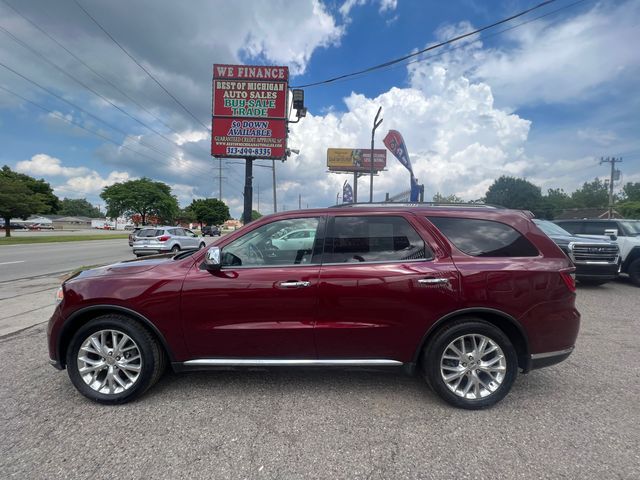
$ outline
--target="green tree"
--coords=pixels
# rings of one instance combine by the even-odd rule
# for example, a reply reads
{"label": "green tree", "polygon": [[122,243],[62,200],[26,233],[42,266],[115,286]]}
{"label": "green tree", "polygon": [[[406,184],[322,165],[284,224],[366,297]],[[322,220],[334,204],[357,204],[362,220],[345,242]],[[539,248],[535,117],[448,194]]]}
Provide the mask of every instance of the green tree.
{"label": "green tree", "polygon": [[438,203],[465,203],[465,201],[454,194],[447,195],[447,196],[443,195],[438,192],[433,197],[433,202]]}
{"label": "green tree", "polygon": [[542,217],[551,220],[564,210],[572,208],[576,205],[575,204],[571,197],[561,188],[555,189],[548,189],[547,194],[542,197],[542,202],[540,210]]}
{"label": "green tree", "polygon": [[251,215],[251,220],[254,221],[262,217],[262,215],[259,211],[255,210],[252,210]]}
{"label": "green tree", "polygon": [[640,182],[627,182],[623,187],[623,193],[625,201],[636,202],[640,202]]}
{"label": "green tree", "polygon": [[101,217],[102,215],[101,211],[90,203],[85,199],[72,199],[64,198],[60,203],[60,207],[59,214],[67,216],[83,216],[92,218]]}
{"label": "green tree", "polygon": [[577,208],[604,208],[608,206],[609,200],[609,194],[607,185],[596,177],[592,182],[585,182],[582,187],[572,193],[571,197]]}
{"label": "green tree", "polygon": [[528,181],[524,179],[507,176],[500,176],[489,188],[485,197],[486,203],[500,205],[508,208],[528,210],[538,214],[540,210],[542,202],[542,198],[541,189]]}
{"label": "green tree", "polygon": [[208,198],[206,199],[195,199],[187,208],[193,215],[195,219],[200,225],[201,229],[203,223],[210,225],[220,225],[231,218],[228,207],[225,203],[220,200],[213,198]]}
{"label": "green tree", "polygon": [[115,218],[124,214],[129,215],[139,215],[144,226],[149,216],[154,216],[166,223],[172,223],[179,213],[178,199],[171,193],[171,189],[167,184],[144,177],[143,178],[115,184],[104,188],[100,196],[107,204],[107,216]]}
{"label": "green tree", "polygon": [[0,217],[4,218],[5,228],[5,236],[10,237],[10,222],[11,218],[19,218],[26,219],[29,215],[37,213],[48,213],[53,209],[53,205],[57,205],[58,200],[53,193],[50,185],[42,180],[37,180],[32,177],[12,171],[8,166],[4,166],[0,172]]}
{"label": "green tree", "polygon": [[640,219],[640,201],[625,201],[620,203],[616,205],[616,210],[622,214],[624,218],[636,219]]}

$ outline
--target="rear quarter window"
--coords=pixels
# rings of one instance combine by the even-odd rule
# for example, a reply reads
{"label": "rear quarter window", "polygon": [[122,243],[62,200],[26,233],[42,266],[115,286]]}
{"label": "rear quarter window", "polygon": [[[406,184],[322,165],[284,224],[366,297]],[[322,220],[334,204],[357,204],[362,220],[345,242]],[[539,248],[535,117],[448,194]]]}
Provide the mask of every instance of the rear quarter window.
{"label": "rear quarter window", "polygon": [[447,217],[427,217],[430,222],[434,224],[449,241],[465,254],[478,257],[534,257],[539,255],[537,248],[526,238],[512,227],[500,222],[487,220]]}

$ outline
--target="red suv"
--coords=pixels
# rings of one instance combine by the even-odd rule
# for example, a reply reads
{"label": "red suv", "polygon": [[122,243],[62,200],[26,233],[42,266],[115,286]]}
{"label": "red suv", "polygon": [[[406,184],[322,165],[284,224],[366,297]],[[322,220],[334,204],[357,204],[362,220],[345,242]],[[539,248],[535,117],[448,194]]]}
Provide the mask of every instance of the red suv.
{"label": "red suv", "polygon": [[[575,307],[575,288],[570,260],[523,212],[483,206],[399,206],[390,204],[296,211],[266,216],[221,239],[208,249],[126,262],[84,271],[64,282],[57,296],[60,302],[48,324],[50,361],[57,369],[67,368],[71,381],[82,394],[101,403],[123,403],[140,395],[157,381],[169,361],[175,371],[257,366],[402,367],[410,373],[418,369],[435,392],[452,405],[473,410],[493,405],[507,395],[518,373],[560,362],[571,354],[578,333],[580,316]],[[311,232],[306,238],[290,240],[292,231]]]}

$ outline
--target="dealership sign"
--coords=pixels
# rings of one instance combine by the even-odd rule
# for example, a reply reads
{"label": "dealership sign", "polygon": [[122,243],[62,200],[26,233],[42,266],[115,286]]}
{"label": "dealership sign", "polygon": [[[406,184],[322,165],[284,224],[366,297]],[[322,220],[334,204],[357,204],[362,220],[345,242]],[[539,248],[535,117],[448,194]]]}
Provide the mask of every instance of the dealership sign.
{"label": "dealership sign", "polygon": [[[329,148],[327,151],[327,166],[331,172],[371,172],[371,149],[365,149]],[[374,173],[383,170],[386,166],[386,155],[387,151],[384,149],[373,149]]]}
{"label": "dealership sign", "polygon": [[286,151],[287,127],[288,67],[275,67],[213,64],[213,80],[212,137],[211,154],[215,157],[251,157],[285,159]]}

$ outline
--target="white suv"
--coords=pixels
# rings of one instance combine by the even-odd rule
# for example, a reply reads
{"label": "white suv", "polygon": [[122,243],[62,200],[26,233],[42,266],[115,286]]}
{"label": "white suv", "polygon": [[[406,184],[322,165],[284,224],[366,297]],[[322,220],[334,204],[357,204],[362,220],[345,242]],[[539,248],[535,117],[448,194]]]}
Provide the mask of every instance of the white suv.
{"label": "white suv", "polygon": [[600,238],[613,241],[619,246],[621,263],[620,268],[621,273],[627,273],[631,280],[636,286],[640,286],[640,221],[636,220],[614,219],[587,219],[581,220],[555,220],[554,222],[574,235],[585,237]]}
{"label": "white suv", "polygon": [[133,253],[137,256],[171,252],[176,253],[181,250],[190,249],[199,249],[205,246],[205,241],[187,228],[166,226],[164,227],[156,227],[144,228],[137,233],[133,245]]}

